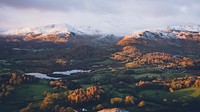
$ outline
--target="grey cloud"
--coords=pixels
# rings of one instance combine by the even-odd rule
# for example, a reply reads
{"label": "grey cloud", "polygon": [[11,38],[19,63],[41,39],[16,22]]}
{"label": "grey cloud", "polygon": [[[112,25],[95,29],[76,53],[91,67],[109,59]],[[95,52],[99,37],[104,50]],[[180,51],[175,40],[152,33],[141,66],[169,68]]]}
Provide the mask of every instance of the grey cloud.
{"label": "grey cloud", "polygon": [[0,4],[11,7],[21,9],[35,9],[43,11],[61,11],[65,12],[72,11],[83,11],[100,13],[113,13],[117,12],[118,9],[117,9],[112,5],[116,3],[111,0],[104,0],[106,1],[100,0],[0,0]]}
{"label": "grey cloud", "polygon": [[61,11],[65,12],[72,11],[78,11],[95,13],[104,14],[112,14],[131,13],[137,12],[146,14],[147,15],[152,16],[156,15],[157,16],[161,16],[172,15],[180,12],[180,7],[185,5],[189,7],[190,7],[194,4],[196,4],[200,7],[200,2],[197,0],[169,0],[164,0],[166,1],[160,0],[0,0],[0,4],[16,8],[26,9],[30,8],[40,10]]}
{"label": "grey cloud", "polygon": [[[195,24],[200,24],[199,20],[200,18],[200,0],[0,0],[0,9],[3,8],[5,12],[0,11],[0,19],[6,23],[0,23],[1,26],[9,25],[10,26],[25,26],[31,23],[41,25],[42,23],[53,22],[59,23],[60,22],[65,22],[66,17],[66,23],[78,25],[93,25],[110,28],[115,31],[122,30],[140,29],[144,28],[155,27],[159,27],[167,25],[186,24],[194,23]],[[45,17],[40,21],[38,21],[38,18],[41,16]],[[36,11],[33,16],[33,10]]]}
{"label": "grey cloud", "polygon": [[79,3],[82,4],[84,3],[82,1],[74,0],[1,0],[0,3],[7,6],[11,7],[24,9],[31,8],[41,10],[70,10],[72,8],[73,10],[73,7],[78,7],[78,5],[80,9],[83,5],[79,5]]}

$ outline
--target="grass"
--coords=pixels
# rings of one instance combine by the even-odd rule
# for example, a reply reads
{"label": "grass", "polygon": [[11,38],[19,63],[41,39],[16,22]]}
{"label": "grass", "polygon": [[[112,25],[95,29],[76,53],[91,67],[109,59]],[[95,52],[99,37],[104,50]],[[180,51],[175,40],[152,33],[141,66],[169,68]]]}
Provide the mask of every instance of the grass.
{"label": "grass", "polygon": [[52,89],[49,85],[48,87],[48,82],[44,80],[39,80],[41,81],[31,84],[27,84],[21,85],[17,87],[15,87],[15,89],[13,93],[11,93],[11,95],[7,97],[5,101],[0,104],[0,110],[4,110],[0,112],[15,112],[17,109],[18,111],[26,106],[29,102],[33,102],[33,103],[35,107],[39,106],[39,104],[43,99],[44,98],[43,93],[46,91],[51,92],[52,90]]}
{"label": "grass", "polygon": [[167,78],[174,78],[178,77],[182,77],[186,76],[182,74],[181,76],[181,71],[177,70],[168,70],[163,73],[159,75],[164,76]]}
{"label": "grass", "polygon": [[189,101],[200,100],[200,88],[185,88],[187,89],[183,89],[173,92],[172,95],[175,95],[173,96],[178,97],[179,100],[184,100]]}
{"label": "grass", "polygon": [[22,98],[30,99],[28,98],[33,97],[35,97],[42,98],[43,92],[47,91],[51,91],[52,89],[52,88],[48,86],[48,82],[44,80],[40,80],[38,83],[23,85],[20,86],[16,88],[16,94]]}
{"label": "grass", "polygon": [[155,90],[147,90],[143,91],[138,94],[139,97],[144,97],[145,99],[157,102],[161,102],[162,104],[163,100],[163,99],[167,99],[168,102],[173,102],[171,101],[176,100],[178,102],[190,102],[200,100],[200,88],[188,88],[184,89],[178,90],[172,93],[168,92],[169,91]]}
{"label": "grass", "polygon": [[100,64],[105,65],[109,65],[113,63],[113,60],[109,59],[106,59],[106,60],[99,62],[93,63],[95,64],[97,64],[102,65]]}
{"label": "grass", "polygon": [[161,75],[157,74],[149,73],[144,73],[146,74],[135,75],[134,78],[137,79],[144,78],[148,76],[150,78],[155,77],[159,77]]}
{"label": "grass", "polygon": [[146,90],[141,92],[138,94],[138,97],[143,97],[147,100],[155,101],[158,102],[162,102],[164,98],[165,100],[167,97],[167,100],[170,95],[170,93],[166,91],[158,90]]}
{"label": "grass", "polygon": [[81,85],[82,88],[87,88],[93,85]]}

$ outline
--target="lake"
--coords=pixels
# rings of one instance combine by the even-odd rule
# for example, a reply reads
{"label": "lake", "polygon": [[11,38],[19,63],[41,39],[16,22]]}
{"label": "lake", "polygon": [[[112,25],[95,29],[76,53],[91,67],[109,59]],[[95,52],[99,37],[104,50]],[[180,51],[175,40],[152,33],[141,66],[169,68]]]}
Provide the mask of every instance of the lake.
{"label": "lake", "polygon": [[[71,75],[77,73],[88,73],[92,70],[83,70],[73,69],[75,70],[63,71],[57,71],[52,73],[52,75],[58,75],[56,74],[67,75]],[[25,73],[25,75],[35,76],[37,78],[50,80],[53,79],[57,80],[55,79],[61,79],[59,78],[54,77],[50,76],[47,76],[47,74],[39,73]]]}

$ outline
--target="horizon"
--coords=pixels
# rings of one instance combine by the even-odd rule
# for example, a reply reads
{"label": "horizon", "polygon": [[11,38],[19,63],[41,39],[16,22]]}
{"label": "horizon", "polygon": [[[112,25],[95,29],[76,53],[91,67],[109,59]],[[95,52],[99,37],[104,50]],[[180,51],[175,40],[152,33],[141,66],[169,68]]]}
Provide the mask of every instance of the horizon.
{"label": "horizon", "polygon": [[113,32],[127,34],[146,29],[153,29],[160,28],[168,26],[181,25],[196,24],[200,24],[197,20],[200,19],[200,15],[199,10],[200,1],[196,0],[186,1],[179,0],[175,1],[170,0],[166,1],[152,0],[154,1],[142,0],[124,0],[126,1],[114,0],[105,1],[97,0],[94,1],[90,0],[77,0],[71,1],[67,0],[51,1],[43,0],[45,1],[35,0],[36,1],[26,0],[10,1],[0,0],[0,31],[4,31],[10,29],[16,28],[31,27],[44,26],[52,24],[60,24],[65,23],[74,26],[92,26],[101,29],[103,29],[109,32]]}

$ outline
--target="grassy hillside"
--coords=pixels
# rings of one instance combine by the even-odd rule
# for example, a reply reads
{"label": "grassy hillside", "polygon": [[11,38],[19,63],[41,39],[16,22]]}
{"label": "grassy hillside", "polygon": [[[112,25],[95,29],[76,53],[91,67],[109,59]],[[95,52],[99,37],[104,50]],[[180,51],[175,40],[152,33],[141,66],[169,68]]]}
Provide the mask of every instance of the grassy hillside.
{"label": "grassy hillside", "polygon": [[16,112],[17,109],[18,111],[22,108],[26,106],[29,102],[33,102],[34,106],[35,107],[39,106],[39,101],[40,103],[43,99],[44,98],[43,93],[46,91],[51,92],[52,90],[52,89],[49,85],[48,87],[48,82],[44,80],[39,80],[41,81],[32,84],[22,85],[19,86],[15,88],[14,92],[9,96],[8,97],[4,102],[0,104],[0,109],[4,111],[5,112]]}

